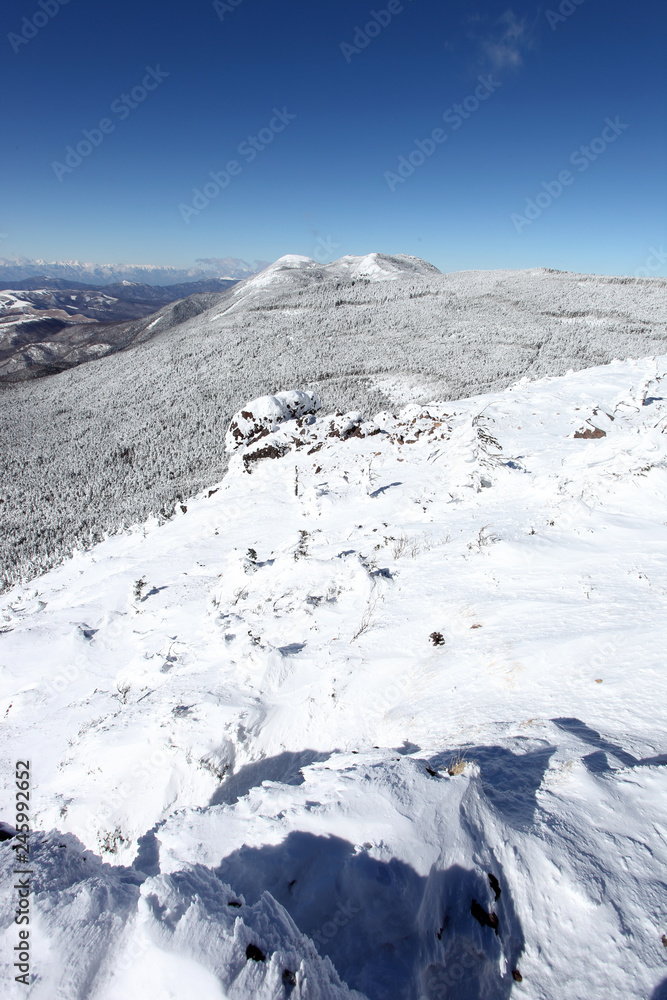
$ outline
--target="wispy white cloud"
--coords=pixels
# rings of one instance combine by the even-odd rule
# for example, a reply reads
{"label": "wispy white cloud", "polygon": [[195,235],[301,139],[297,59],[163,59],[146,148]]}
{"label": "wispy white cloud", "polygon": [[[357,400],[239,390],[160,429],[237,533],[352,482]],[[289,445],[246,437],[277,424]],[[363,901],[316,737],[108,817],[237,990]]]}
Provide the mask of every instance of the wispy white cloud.
{"label": "wispy white cloud", "polygon": [[480,59],[496,70],[521,68],[523,61],[523,55],[533,46],[532,33],[524,18],[518,18],[512,9],[508,9],[490,26],[484,25],[481,18],[475,18],[475,26],[470,35],[478,44],[480,51]]}

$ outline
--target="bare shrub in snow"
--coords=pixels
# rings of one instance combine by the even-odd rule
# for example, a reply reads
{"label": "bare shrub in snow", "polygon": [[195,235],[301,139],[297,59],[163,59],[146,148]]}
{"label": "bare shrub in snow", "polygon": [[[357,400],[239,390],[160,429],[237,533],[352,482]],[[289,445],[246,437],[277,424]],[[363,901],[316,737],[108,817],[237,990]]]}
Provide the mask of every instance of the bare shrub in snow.
{"label": "bare shrub in snow", "polygon": [[128,695],[131,689],[131,685],[126,682],[120,682],[116,684],[117,692],[117,696],[122,704],[126,704]]}
{"label": "bare shrub in snow", "polygon": [[378,599],[372,599],[368,604],[363,613],[359,627],[351,638],[352,642],[356,641],[361,635],[369,631],[377,625],[375,614],[378,602]]}

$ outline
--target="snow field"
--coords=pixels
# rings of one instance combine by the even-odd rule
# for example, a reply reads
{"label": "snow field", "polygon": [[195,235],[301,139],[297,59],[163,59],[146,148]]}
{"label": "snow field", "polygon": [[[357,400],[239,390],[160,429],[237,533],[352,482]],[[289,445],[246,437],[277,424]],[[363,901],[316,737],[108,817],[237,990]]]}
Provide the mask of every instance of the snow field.
{"label": "snow field", "polygon": [[[667,357],[608,365],[447,404],[410,405],[399,414],[298,415],[234,451],[226,478],[181,506],[168,524],[151,523],[105,541],[2,599],[0,649],[4,760],[29,756],[35,773],[33,800],[35,835],[35,998],[300,998],[577,1000],[603,994],[611,1000],[658,998],[665,982],[666,858],[664,621],[667,592],[667,406],[663,397]],[[11,880],[4,877],[1,941],[7,981],[13,937]],[[0,845],[2,868],[11,868],[11,840]],[[11,824],[8,784],[0,818]],[[281,457],[257,458],[269,446]]]}

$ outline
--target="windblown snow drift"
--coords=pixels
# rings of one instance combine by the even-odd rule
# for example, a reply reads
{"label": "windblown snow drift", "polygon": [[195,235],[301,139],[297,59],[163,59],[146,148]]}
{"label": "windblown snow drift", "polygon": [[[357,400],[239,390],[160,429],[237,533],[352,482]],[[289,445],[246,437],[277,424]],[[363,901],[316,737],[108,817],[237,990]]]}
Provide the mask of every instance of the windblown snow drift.
{"label": "windblown snow drift", "polygon": [[[31,939],[34,1000],[225,1000],[364,1000],[508,1000],[660,999],[665,993],[667,774],[664,731],[667,570],[667,356],[623,362],[454,402],[413,404],[397,413],[328,412],[300,389],[241,404],[231,424],[229,473],[178,505],[170,521],[156,519],[105,541],[2,599],[1,737],[6,762],[29,753],[33,769],[32,908]],[[2,796],[2,958],[5,984],[13,983],[13,788]],[[7,997],[25,996],[25,987],[7,985]]]}

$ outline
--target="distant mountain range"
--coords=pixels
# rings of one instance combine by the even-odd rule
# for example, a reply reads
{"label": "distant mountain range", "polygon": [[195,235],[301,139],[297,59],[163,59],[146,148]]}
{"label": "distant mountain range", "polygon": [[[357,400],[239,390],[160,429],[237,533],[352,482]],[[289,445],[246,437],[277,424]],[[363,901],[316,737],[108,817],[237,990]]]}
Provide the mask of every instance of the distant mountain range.
{"label": "distant mountain range", "polygon": [[0,258],[0,287],[18,287],[16,283],[34,277],[39,277],[41,283],[38,287],[48,287],[43,284],[43,278],[62,280],[68,288],[76,287],[72,282],[82,282],[96,286],[114,284],[125,281],[136,282],[160,286],[212,278],[221,278],[238,280],[250,277],[267,266],[269,262],[257,261],[253,264],[234,258],[202,258],[195,261],[196,266],[185,268],[157,265],[124,264],[120,263],[104,264],[76,261],[47,261],[18,256],[13,258]]}
{"label": "distant mountain range", "polygon": [[[98,359],[159,335],[211,308],[239,282],[233,279],[211,278],[165,286],[125,281],[112,285],[97,286],[40,275],[18,282],[0,283],[0,381],[18,381],[55,374],[88,361]],[[251,303],[280,289],[294,290],[324,283],[394,280],[411,276],[435,276],[440,274],[437,268],[423,260],[406,255],[391,256],[376,253],[361,257],[347,256],[325,265],[300,255],[288,255],[242,282],[232,307],[238,307],[249,295]]]}

